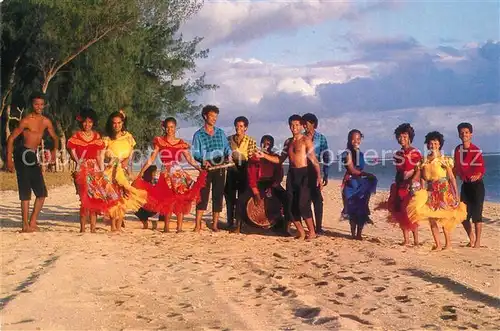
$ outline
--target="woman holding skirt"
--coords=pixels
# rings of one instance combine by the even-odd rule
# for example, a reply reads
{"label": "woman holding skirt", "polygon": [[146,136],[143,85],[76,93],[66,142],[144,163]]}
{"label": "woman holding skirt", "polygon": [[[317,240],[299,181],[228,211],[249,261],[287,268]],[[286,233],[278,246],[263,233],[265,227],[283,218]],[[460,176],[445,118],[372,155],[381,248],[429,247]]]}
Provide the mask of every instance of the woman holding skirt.
{"label": "woman holding skirt", "polygon": [[418,166],[422,158],[421,153],[411,145],[415,134],[414,130],[409,123],[403,123],[396,128],[394,133],[398,142],[402,148],[394,154],[394,161],[396,169],[395,183],[391,184],[390,193],[387,205],[389,212],[389,222],[398,224],[403,233],[403,240],[402,245],[409,245],[409,233],[413,232],[414,245],[418,246],[419,242],[418,235],[418,223],[412,223],[409,219],[406,209],[411,198],[416,190],[420,190],[420,171]]}
{"label": "woman holding skirt", "polygon": [[363,135],[359,130],[354,129],[349,132],[347,142],[347,150],[342,153],[342,162],[346,169],[347,173],[345,177],[345,183],[343,187],[343,194],[345,201],[344,211],[347,215],[349,219],[352,237],[353,239],[362,240],[362,232],[364,225],[370,221],[369,201],[371,194],[375,193],[376,189],[377,181],[376,177],[372,174],[364,171],[365,163],[364,155],[359,149]]}
{"label": "woman holding skirt", "polygon": [[80,209],[80,232],[85,232],[87,219],[90,219],[90,229],[93,234],[96,230],[96,222],[97,214],[106,214],[109,209],[117,205],[120,200],[119,188],[113,184],[109,177],[103,174],[103,166],[105,145],[99,134],[92,129],[97,125],[97,116],[94,110],[85,107],[80,113],[76,119],[80,126],[80,130],[75,133],[68,141],[67,145],[71,158],[76,162],[77,166],[76,170],[73,174],[78,195],[79,195],[81,204]]}
{"label": "woman holding skirt", "polygon": [[425,143],[430,152],[425,159],[421,161],[419,167],[421,174],[421,190],[415,192],[408,205],[407,210],[409,219],[412,223],[421,222],[429,222],[435,243],[433,250],[441,250],[442,248],[439,236],[439,225],[443,228],[445,239],[445,249],[451,248],[451,232],[467,215],[465,203],[460,202],[457,188],[457,184],[453,172],[453,159],[442,155],[441,150],[444,143],[444,138],[442,134],[436,131],[427,134],[425,138]]}
{"label": "woman holding skirt", "polygon": [[[142,168],[139,177],[143,174],[156,159],[159,154],[163,167],[157,185],[149,193],[158,203],[154,210],[165,216],[164,232],[169,232],[169,220],[172,214],[177,215],[177,232],[181,232],[184,214],[189,213],[193,203],[199,199],[200,195],[200,191],[204,186],[207,173],[201,169],[200,165],[192,158],[189,144],[176,136],[176,121],[174,117],[169,117],[163,121],[162,125],[166,135],[155,137],[153,142],[154,150],[148,160]],[[182,159],[199,171],[199,176],[195,182],[181,165]]]}
{"label": "woman holding skirt", "polygon": [[124,111],[119,111],[111,114],[108,118],[106,126],[107,137],[103,138],[106,147],[105,156],[107,161],[107,165],[103,173],[114,182],[112,183],[119,187],[120,199],[119,203],[109,209],[107,215],[111,221],[111,231],[118,231],[121,229],[123,220],[126,212],[135,212],[139,210],[141,206],[145,204],[147,200],[147,192],[136,188],[131,185],[129,180],[130,170],[128,166],[133,149],[136,143],[132,135],[126,131],[126,117]]}

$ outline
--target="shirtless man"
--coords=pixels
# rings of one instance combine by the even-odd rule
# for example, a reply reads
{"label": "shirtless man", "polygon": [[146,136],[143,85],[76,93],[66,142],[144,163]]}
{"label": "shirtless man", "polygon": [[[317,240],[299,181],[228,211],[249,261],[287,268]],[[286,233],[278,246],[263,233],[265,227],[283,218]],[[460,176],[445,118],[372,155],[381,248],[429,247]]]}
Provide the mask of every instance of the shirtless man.
{"label": "shirtless man", "polygon": [[[290,162],[286,186],[288,201],[286,213],[289,216],[284,218],[292,220],[298,232],[297,239],[314,239],[316,235],[312,217],[310,189],[308,181],[308,159],[312,163],[317,175],[317,180],[316,185],[320,188],[322,183],[319,164],[314,151],[314,146],[312,140],[301,133],[303,128],[304,122],[301,116],[295,114],[290,117],[288,121],[293,137],[286,140],[284,147],[280,156],[258,152],[256,157],[263,158],[274,163],[283,163],[288,157]],[[309,232],[307,237],[301,222],[301,218],[305,220]]]}
{"label": "shirtless man", "polygon": [[[42,172],[41,166],[37,159],[36,151],[41,142],[44,133],[46,128],[54,142],[54,149],[51,155],[50,163],[55,163],[55,155],[58,148],[59,142],[52,125],[51,121],[42,114],[45,103],[44,97],[40,93],[31,97],[33,112],[23,119],[17,128],[13,130],[7,141],[7,167],[10,172],[13,172],[15,167],[17,178],[23,223],[22,228],[22,232],[32,232],[37,230],[37,218],[43,206],[45,198],[48,195]],[[34,191],[36,198],[32,213],[28,224],[29,205],[31,198],[31,190]],[[23,145],[16,148],[13,161],[13,153],[14,141],[19,135],[23,136]]]}

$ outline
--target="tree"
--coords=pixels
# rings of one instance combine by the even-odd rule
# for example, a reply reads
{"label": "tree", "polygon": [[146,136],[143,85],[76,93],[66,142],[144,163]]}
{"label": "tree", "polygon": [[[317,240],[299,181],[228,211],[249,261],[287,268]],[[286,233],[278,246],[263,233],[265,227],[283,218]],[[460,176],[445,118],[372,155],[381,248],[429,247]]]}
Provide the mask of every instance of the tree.
{"label": "tree", "polygon": [[[129,109],[129,128],[134,134],[141,147],[145,147],[156,132],[150,128],[152,121],[156,121],[164,114],[179,114],[184,117],[191,117],[199,107],[190,100],[191,96],[204,90],[216,87],[205,83],[203,74],[193,79],[186,79],[186,73],[195,71],[197,59],[207,56],[208,50],[197,51],[197,47],[202,38],[186,41],[178,33],[180,24],[198,10],[203,3],[198,0],[91,0],[82,6],[70,1],[44,0],[6,0],[1,4],[5,19],[12,27],[2,32],[2,64],[15,69],[7,73],[2,71],[2,83],[14,80],[10,90],[2,85],[2,97],[8,105],[16,99],[25,106],[32,91],[42,90],[47,93],[48,101],[47,113],[55,123],[58,133],[64,138],[60,145],[65,146],[65,139],[75,126],[75,115],[82,106],[93,106],[100,116],[102,129],[107,114],[121,108]],[[4,50],[8,57],[4,59]]]}

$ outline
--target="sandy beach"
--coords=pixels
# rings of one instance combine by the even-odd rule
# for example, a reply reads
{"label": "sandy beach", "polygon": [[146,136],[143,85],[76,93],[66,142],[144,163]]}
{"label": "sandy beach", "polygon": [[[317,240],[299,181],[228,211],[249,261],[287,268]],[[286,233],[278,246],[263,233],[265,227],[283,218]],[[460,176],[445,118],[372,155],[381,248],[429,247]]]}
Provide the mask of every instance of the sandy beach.
{"label": "sandy beach", "polygon": [[[213,233],[205,228],[201,234],[191,233],[194,215],[189,215],[184,226],[185,232],[179,234],[139,229],[143,225],[132,215],[128,215],[125,232],[119,235],[111,235],[108,227],[99,221],[97,234],[80,234],[77,211],[79,204],[73,185],[51,189],[40,219],[40,233],[20,234],[20,210],[17,192],[9,191],[0,192],[2,265],[1,288],[1,329],[8,330],[306,330],[343,329],[347,330],[370,329],[398,330],[411,329],[500,329],[500,265],[499,260],[500,204],[486,202],[483,249],[466,248],[467,240],[464,230],[458,227],[453,234],[454,249],[450,251],[431,252],[432,240],[428,226],[421,226],[420,235],[423,244],[419,247],[402,247],[400,230],[385,221],[386,211],[372,211],[373,224],[366,227],[364,242],[348,239],[349,222],[339,221],[341,205],[339,182],[331,181],[324,190],[326,235],[306,242],[263,234],[230,234],[225,231]],[[387,192],[378,192],[372,200],[372,207],[387,197]]]}

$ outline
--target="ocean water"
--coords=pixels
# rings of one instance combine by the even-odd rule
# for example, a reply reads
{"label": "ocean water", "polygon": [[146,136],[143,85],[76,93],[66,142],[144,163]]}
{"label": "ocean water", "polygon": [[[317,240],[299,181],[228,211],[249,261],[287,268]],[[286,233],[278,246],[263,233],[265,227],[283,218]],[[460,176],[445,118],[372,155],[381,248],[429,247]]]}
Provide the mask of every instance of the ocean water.
{"label": "ocean water", "polygon": [[[500,154],[486,154],[484,157],[486,172],[483,180],[484,180],[486,195],[485,200],[495,202],[500,202]],[[376,175],[378,180],[378,188],[382,190],[388,190],[393,182],[395,174],[395,167],[392,162],[392,160],[381,160],[377,162],[367,162],[365,170]],[[330,168],[329,174],[329,178],[337,179],[341,180],[343,176],[344,172],[341,165],[339,171],[339,164],[335,162]],[[458,185],[460,190],[461,181],[458,179]]]}
{"label": "ocean water", "polygon": [[[486,194],[485,198],[487,201],[500,202],[500,154],[486,154],[484,156],[486,171],[484,179]],[[389,190],[391,184],[393,183],[395,174],[395,167],[391,160],[368,161],[365,170],[376,175],[378,180],[378,189],[383,190]],[[345,171],[342,165],[335,161],[330,167],[329,174],[329,178],[341,180]],[[133,170],[138,172],[143,164],[134,164]],[[162,166],[158,159],[156,163],[159,168]],[[287,171],[287,166],[285,163],[284,167],[285,175]],[[462,181],[458,180],[459,190]],[[191,166],[186,165],[188,169]]]}

